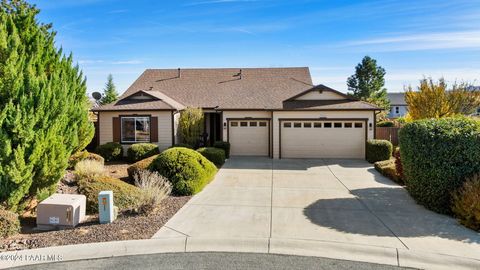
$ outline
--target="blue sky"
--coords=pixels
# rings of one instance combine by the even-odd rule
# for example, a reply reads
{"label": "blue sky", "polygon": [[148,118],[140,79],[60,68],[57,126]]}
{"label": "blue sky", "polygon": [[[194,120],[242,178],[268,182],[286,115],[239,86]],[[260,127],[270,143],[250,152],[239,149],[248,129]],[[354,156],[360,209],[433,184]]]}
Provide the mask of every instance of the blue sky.
{"label": "blue sky", "polygon": [[355,65],[367,54],[374,58],[387,70],[386,85],[389,92],[402,92],[404,85],[416,85],[423,76],[438,78],[442,76],[449,81],[467,81],[480,85],[480,1],[409,1],[375,1],[243,0],[128,1],[112,0],[32,0],[41,10],[39,17],[42,22],[52,22],[57,33],[57,45],[72,53],[87,77],[89,92],[102,90],[108,73],[112,73],[119,92],[123,92],[146,68],[229,67],[269,67],[306,66],[310,67],[314,82],[324,84],[345,92],[347,76],[353,74]]}

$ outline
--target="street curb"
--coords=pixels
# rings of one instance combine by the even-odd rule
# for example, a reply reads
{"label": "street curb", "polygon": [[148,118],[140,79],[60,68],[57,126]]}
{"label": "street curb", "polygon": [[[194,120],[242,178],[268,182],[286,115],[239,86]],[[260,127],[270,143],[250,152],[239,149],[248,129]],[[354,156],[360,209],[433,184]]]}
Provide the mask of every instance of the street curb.
{"label": "street curb", "polygon": [[480,260],[462,257],[402,249],[320,241],[284,239],[250,238],[241,239],[178,237],[141,240],[136,240],[96,243],[52,247],[0,253],[0,269],[28,265],[66,261],[83,260],[147,254],[194,252],[220,252],[263,253],[319,257],[409,267],[427,269],[480,269]]}

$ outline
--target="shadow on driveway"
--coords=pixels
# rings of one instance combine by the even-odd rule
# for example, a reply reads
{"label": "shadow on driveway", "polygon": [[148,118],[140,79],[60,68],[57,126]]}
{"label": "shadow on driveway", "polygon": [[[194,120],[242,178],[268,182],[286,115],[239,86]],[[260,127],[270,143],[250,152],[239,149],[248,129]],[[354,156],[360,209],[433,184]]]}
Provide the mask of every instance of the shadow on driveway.
{"label": "shadow on driveway", "polygon": [[[434,236],[443,238],[471,243],[480,243],[480,234],[473,231],[462,226],[454,219],[448,216],[435,213],[426,209],[415,202],[403,188],[370,188],[353,190],[350,192],[358,198],[320,199],[303,210],[304,215],[314,224],[347,233],[376,236],[392,236],[388,230],[378,230],[373,226],[370,225],[369,219],[361,218],[355,218],[356,213],[351,213],[347,215],[340,210],[327,212],[325,209],[332,205],[347,205],[360,201],[372,215],[372,219],[380,219],[383,224],[396,234],[397,237],[417,237]],[[366,212],[358,212],[359,215]]]}

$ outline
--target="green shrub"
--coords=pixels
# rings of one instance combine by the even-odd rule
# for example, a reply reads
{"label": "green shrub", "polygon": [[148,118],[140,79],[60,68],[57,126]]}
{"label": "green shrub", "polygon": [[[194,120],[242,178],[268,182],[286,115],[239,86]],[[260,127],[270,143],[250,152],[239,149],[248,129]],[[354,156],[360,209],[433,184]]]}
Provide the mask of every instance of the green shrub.
{"label": "green shrub", "polygon": [[480,174],[477,174],[467,180],[453,195],[453,201],[452,208],[453,212],[461,224],[465,225],[465,226],[475,230],[480,231]]}
{"label": "green shrub", "polygon": [[216,148],[219,148],[224,150],[225,152],[225,157],[228,158],[230,157],[230,143],[228,142],[220,141],[216,141],[213,146]]}
{"label": "green shrub", "polygon": [[118,207],[121,210],[133,209],[137,206],[141,195],[140,190],[138,187],[129,184],[119,179],[107,176],[101,176],[91,179],[85,178],[78,181],[79,191],[82,194],[86,196],[87,202],[87,211],[90,213],[96,213],[98,210],[98,192],[109,190],[113,191],[113,199],[114,205]]}
{"label": "green shrub", "polygon": [[0,208],[0,237],[2,238],[6,238],[14,235],[20,231],[20,222],[17,214],[13,212]]}
{"label": "green shrub", "polygon": [[171,148],[182,147],[190,149],[194,149],[195,148],[191,145],[184,143],[179,143],[175,144],[169,148]]}
{"label": "green shrub", "polygon": [[205,157],[212,162],[218,167],[222,166],[225,162],[225,152],[223,149],[211,147],[203,147],[205,148],[200,148],[196,150]]}
{"label": "green shrub", "polygon": [[85,151],[81,151],[74,154],[69,158],[69,167],[70,169],[74,168],[77,163],[84,160],[94,160],[100,162],[103,166],[104,162],[104,158],[101,156],[97,154],[88,152],[89,151],[83,150]]}
{"label": "green shrub", "polygon": [[158,155],[155,155],[139,161],[129,166],[127,169],[128,174],[131,181],[133,181],[135,180],[135,176],[139,171],[143,170],[147,170],[150,165],[152,162]]}
{"label": "green shrub", "polygon": [[403,185],[404,184],[402,180],[399,176],[397,172],[395,163],[395,159],[390,159],[388,160],[378,161],[374,163],[374,166],[376,170],[393,181],[401,185]]}
{"label": "green shrub", "polygon": [[159,155],[152,163],[149,168],[151,170],[156,171],[161,175],[167,178],[172,184],[173,192],[178,195],[190,195],[195,194],[202,190],[204,186],[212,180],[217,170],[214,164],[199,153],[193,150],[186,148],[170,148]]}
{"label": "green shrub", "polygon": [[132,162],[136,162],[143,159],[156,155],[160,153],[160,151],[157,145],[156,144],[146,143],[137,143],[139,144],[134,144],[129,147],[127,151],[127,155],[128,159]]}
{"label": "green shrub", "polygon": [[388,160],[392,156],[393,146],[390,141],[384,140],[369,140],[368,142],[367,140],[366,153],[366,158],[368,162],[373,163],[378,162],[376,161]]}
{"label": "green shrub", "polygon": [[447,214],[451,214],[451,192],[457,189],[462,185],[466,178],[480,171],[480,122],[466,118],[444,118],[442,119],[435,119],[421,120],[406,124],[400,131],[400,149],[405,180],[409,192],[417,202],[434,211]]}
{"label": "green shrub", "polygon": [[394,127],[395,125],[396,124],[392,121],[381,121],[377,123],[376,126],[379,127]]}
{"label": "green shrub", "polygon": [[123,156],[123,148],[121,144],[114,142],[108,142],[108,143],[101,145],[100,145],[96,148],[95,152],[101,156],[106,160],[104,161],[110,161],[121,160]]}

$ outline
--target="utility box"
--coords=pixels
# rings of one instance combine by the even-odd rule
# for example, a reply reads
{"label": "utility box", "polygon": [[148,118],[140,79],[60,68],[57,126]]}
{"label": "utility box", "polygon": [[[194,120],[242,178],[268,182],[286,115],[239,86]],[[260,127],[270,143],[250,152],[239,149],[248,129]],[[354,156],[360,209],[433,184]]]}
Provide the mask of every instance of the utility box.
{"label": "utility box", "polygon": [[42,201],[37,207],[37,229],[44,230],[48,230],[62,228],[70,228],[74,227],[85,220],[86,202],[86,198],[84,195],[68,194],[55,194]]}
{"label": "utility box", "polygon": [[99,220],[101,224],[108,223],[110,223],[114,221],[116,217],[115,210],[113,203],[113,191],[100,191],[98,197],[98,198]]}

